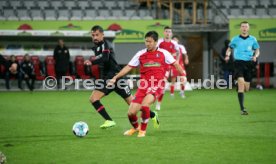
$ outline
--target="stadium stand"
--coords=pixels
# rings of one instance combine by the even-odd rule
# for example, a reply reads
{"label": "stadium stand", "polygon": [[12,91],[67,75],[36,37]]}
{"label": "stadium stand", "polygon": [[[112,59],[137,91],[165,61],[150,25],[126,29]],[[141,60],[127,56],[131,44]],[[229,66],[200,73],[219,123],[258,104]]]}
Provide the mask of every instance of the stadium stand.
{"label": "stadium stand", "polygon": [[82,20],[83,18],[83,12],[80,7],[72,7],[71,13],[72,12],[71,20]]}
{"label": "stadium stand", "polygon": [[36,3],[32,0],[25,0],[27,1],[23,1],[23,6],[27,8],[28,9],[32,9],[30,8],[36,7]]}
{"label": "stadium stand", "polygon": [[12,0],[14,1],[8,1],[9,4],[12,8],[13,6],[14,11],[15,10],[22,6],[22,1],[16,0]]}
{"label": "stadium stand", "polygon": [[76,7],[76,5],[75,1],[71,0],[68,0],[64,1],[64,6],[69,9],[73,9],[71,8]]}
{"label": "stadium stand", "polygon": [[[58,0],[54,0],[52,1],[48,1],[50,2],[50,6],[51,6],[56,10],[58,10],[60,8],[64,7],[64,6],[63,2],[65,1]],[[66,7],[67,9],[67,6]]]}
{"label": "stadium stand", "polygon": [[37,7],[31,7],[30,11],[30,15],[33,21],[34,20],[44,20],[44,17],[41,9],[40,8],[36,6]]}
{"label": "stadium stand", "polygon": [[25,7],[19,7],[18,9],[17,7],[17,12],[20,17],[18,18],[21,20],[31,20],[30,13],[29,15],[29,10]]}
{"label": "stadium stand", "polygon": [[78,1],[77,5],[83,10],[87,9],[85,8],[90,8],[91,7],[90,2],[91,1],[82,0],[80,1]]}
{"label": "stadium stand", "polygon": [[[42,10],[50,6],[49,2],[47,1],[40,0],[38,1],[37,2],[37,6]],[[32,2],[35,3],[35,1]]]}
{"label": "stadium stand", "polygon": [[70,0],[59,0],[47,1],[38,0],[40,1],[30,0],[25,1],[23,0],[15,0],[11,1],[5,0],[1,0],[0,10],[1,12],[0,20],[84,20],[91,20],[95,19],[99,20],[106,19],[153,19],[154,17],[153,13],[146,7],[141,6],[138,2],[134,1],[120,0],[119,1],[113,0],[105,0],[107,1],[99,0],[95,0],[91,1],[85,0],[78,1]]}
{"label": "stadium stand", "polygon": [[57,16],[56,11],[53,7],[46,7],[44,11],[45,18],[43,19],[48,20],[56,20]]}
{"label": "stadium stand", "polygon": [[58,16],[57,20],[69,20],[71,17],[71,15],[67,7],[59,7],[57,11]]}
{"label": "stadium stand", "polygon": [[16,13],[12,7],[8,6],[4,7],[3,6],[3,11],[5,19],[8,20],[18,20],[18,18],[16,14]]}

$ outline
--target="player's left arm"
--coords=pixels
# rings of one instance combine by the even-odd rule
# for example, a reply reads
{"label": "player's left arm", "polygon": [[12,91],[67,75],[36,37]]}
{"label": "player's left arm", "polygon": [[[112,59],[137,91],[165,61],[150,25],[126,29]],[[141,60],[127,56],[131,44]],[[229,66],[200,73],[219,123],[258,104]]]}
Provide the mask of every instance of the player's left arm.
{"label": "player's left arm", "polygon": [[188,57],[186,48],[182,45],[179,45],[179,46],[181,50],[182,54],[179,55],[183,55],[184,59],[184,64],[187,65],[189,64],[189,58]]}
{"label": "player's left arm", "polygon": [[259,51],[260,47],[256,39],[257,38],[254,38],[253,47],[252,47],[254,51],[254,54],[252,58],[253,61],[256,62],[258,57],[259,57],[260,53],[260,49]]}
{"label": "player's left arm", "polygon": [[164,51],[165,59],[166,64],[168,64],[172,65],[177,69],[181,76],[185,76],[185,72],[184,71],[179,64],[169,53],[170,52]]}
{"label": "player's left arm", "polygon": [[180,74],[180,76],[185,76],[185,72],[179,64],[180,63],[177,62],[173,63],[173,66],[177,69]]}
{"label": "player's left arm", "polygon": [[178,43],[174,41],[171,42],[174,44],[175,51],[176,59],[179,63],[179,59],[180,57],[178,56],[183,54],[180,54],[180,48]]}
{"label": "player's left arm", "polygon": [[109,60],[110,54],[111,53],[110,49],[104,49],[101,54],[96,56],[92,62],[91,60],[92,64],[97,64],[101,63],[106,62]]}
{"label": "player's left arm", "polygon": [[185,65],[188,65],[189,63],[189,58],[187,54],[186,53],[182,55],[184,55],[184,61]]}
{"label": "player's left arm", "polygon": [[259,48],[255,50],[254,53],[252,60],[255,62],[257,61],[257,59],[260,55],[260,49]]}
{"label": "player's left arm", "polygon": [[138,66],[140,62],[139,59],[140,55],[144,53],[144,51],[140,51],[138,52],[137,52],[127,65],[117,74],[108,82],[107,86],[109,86],[113,85],[116,81],[116,80],[125,75],[130,71],[131,71],[133,67],[137,67]]}

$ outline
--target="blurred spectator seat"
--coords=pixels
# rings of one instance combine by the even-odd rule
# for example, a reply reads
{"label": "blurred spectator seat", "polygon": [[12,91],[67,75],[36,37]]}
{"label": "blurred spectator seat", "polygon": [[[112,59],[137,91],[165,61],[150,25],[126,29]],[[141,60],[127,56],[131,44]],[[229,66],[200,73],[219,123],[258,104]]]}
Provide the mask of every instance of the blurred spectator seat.
{"label": "blurred spectator seat", "polygon": [[34,71],[36,76],[36,80],[37,80],[41,81],[45,79],[45,77],[46,76],[42,75],[42,73],[41,69],[43,68],[41,63],[39,59],[39,56],[31,56],[31,60],[34,66]]}
{"label": "blurred spectator seat", "polygon": [[47,76],[51,76],[56,77],[55,68],[55,61],[53,57],[54,56],[46,56],[45,61],[46,74]]}
{"label": "blurred spectator seat", "polygon": [[75,59],[75,66],[77,78],[85,79],[89,79],[90,77],[90,76],[85,74],[84,58],[83,56],[76,56]]}

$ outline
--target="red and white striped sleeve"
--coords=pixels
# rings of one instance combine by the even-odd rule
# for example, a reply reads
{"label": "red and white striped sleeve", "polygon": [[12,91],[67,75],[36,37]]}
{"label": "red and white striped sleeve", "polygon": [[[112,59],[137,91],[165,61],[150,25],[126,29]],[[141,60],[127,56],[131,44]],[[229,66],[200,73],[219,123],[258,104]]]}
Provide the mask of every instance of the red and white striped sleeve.
{"label": "red and white striped sleeve", "polygon": [[171,41],[171,42],[174,46],[174,48],[178,53],[180,48],[179,45],[176,41],[172,40]]}
{"label": "red and white striped sleeve", "polygon": [[179,44],[179,47],[182,53],[183,54],[187,54],[187,53],[186,49],[183,45]]}
{"label": "red and white striped sleeve", "polygon": [[140,56],[144,54],[146,51],[146,49],[144,49],[142,50],[137,52],[130,61],[129,60],[128,66],[132,67],[136,67],[140,65],[140,59],[139,61]]}

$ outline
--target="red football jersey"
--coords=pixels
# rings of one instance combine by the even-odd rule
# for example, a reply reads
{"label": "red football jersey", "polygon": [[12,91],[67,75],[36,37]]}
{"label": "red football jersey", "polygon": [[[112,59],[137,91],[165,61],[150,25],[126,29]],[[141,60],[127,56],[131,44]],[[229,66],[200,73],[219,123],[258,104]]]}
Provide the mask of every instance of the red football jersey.
{"label": "red football jersey", "polygon": [[151,52],[147,51],[147,49],[144,49],[136,53],[136,54],[131,60],[128,64],[128,65],[132,67],[136,67],[140,65],[140,69],[141,79],[148,81],[151,79],[163,80],[165,75],[165,71],[164,67],[169,64],[169,65],[174,63],[176,61],[169,52],[161,48],[157,48],[155,51]]}
{"label": "red football jersey", "polygon": [[[162,38],[158,40],[158,42],[157,46],[166,50],[172,54],[175,54],[179,49],[179,47],[176,41],[172,40],[170,41],[166,41]],[[176,58],[176,56],[173,57]]]}

